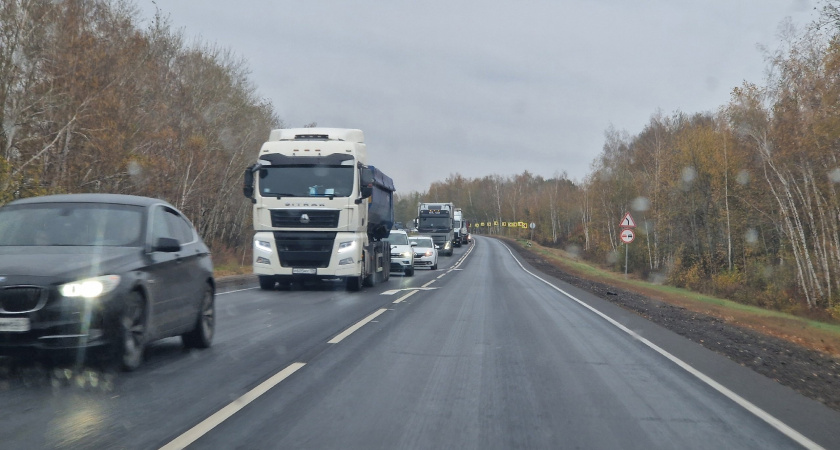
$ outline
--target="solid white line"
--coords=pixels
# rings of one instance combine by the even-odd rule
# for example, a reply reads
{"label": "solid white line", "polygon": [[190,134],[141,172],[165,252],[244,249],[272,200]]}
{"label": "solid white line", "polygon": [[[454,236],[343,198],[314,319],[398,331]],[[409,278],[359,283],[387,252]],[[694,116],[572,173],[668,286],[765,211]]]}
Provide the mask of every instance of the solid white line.
{"label": "solid white line", "polygon": [[414,294],[418,292],[418,290],[414,290],[412,291],[411,291],[405,295],[394,301],[392,303],[396,304],[401,302],[403,301]]}
{"label": "solid white line", "polygon": [[297,362],[290,365],[256,387],[243,395],[178,437],[161,448],[161,450],[168,450],[183,449],[226,420],[285,379],[305,365],[305,363]]}
{"label": "solid white line", "polygon": [[252,287],[250,288],[246,288],[237,290],[221,292],[217,292],[216,295],[221,295],[250,290],[259,289],[256,287]]}
{"label": "solid white line", "polygon": [[615,320],[546,280],[527,270],[515,256],[508,246],[502,243],[523,271],[531,275],[602,318],[663,356],[722,394],[767,423],[782,433],[806,448],[815,450],[824,448],[765,411],[714,380],[685,362],[633,331],[627,328]]}
{"label": "solid white line", "polygon": [[340,334],[331,339],[328,343],[334,344],[339,342],[351,334],[356,331],[364,325],[380,315],[386,311],[386,309],[379,309],[346,330]]}

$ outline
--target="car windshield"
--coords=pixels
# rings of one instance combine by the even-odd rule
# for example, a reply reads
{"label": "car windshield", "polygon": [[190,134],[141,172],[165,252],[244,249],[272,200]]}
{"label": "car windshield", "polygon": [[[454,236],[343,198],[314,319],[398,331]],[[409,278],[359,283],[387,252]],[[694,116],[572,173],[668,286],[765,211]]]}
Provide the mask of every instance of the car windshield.
{"label": "car windshield", "polygon": [[143,216],[143,208],[127,205],[80,203],[39,203],[35,204],[13,205],[0,209],[0,246],[142,246]]}
{"label": "car windshield", "polygon": [[411,243],[416,243],[418,247],[430,247],[428,248],[434,247],[434,245],[431,238],[427,237],[414,237],[410,238]]}
{"label": "car windshield", "polygon": [[393,245],[409,245],[408,239],[406,234],[400,233],[391,233],[385,240]]}
{"label": "car windshield", "polygon": [[297,197],[349,197],[353,192],[354,166],[296,165],[294,166],[271,166],[259,169],[259,189],[262,196]]}

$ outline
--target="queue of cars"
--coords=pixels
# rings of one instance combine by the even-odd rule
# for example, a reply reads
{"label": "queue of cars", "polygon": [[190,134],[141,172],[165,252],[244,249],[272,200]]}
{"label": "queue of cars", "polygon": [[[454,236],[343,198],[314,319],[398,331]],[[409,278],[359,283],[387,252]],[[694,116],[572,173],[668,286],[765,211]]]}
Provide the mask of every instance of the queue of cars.
{"label": "queue of cars", "polygon": [[[435,271],[438,267],[438,260],[439,252],[431,236],[423,235],[409,234],[405,229],[393,229],[385,240],[391,245],[391,271],[394,272],[402,273],[406,276],[413,276],[415,269],[420,267],[427,268]],[[468,242],[472,242],[471,235]]]}
{"label": "queue of cars", "polygon": [[190,221],[172,205],[162,200],[138,196],[103,194],[67,194],[15,200],[0,208],[0,355],[51,353],[87,360],[94,357],[116,364],[124,370],[133,370],[141,364],[145,345],[152,341],[172,336],[180,336],[185,347],[210,348],[215,330],[215,284],[210,252]]}

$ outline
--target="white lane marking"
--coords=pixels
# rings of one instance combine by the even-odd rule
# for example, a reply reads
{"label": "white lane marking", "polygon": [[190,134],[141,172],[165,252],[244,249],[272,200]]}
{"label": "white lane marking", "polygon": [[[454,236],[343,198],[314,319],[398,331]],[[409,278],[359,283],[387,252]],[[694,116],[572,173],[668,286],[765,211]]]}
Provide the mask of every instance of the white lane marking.
{"label": "white lane marking", "polygon": [[401,302],[403,301],[412,295],[418,292],[418,290],[412,290],[412,291],[392,302],[392,303],[396,304]]}
{"label": "white lane marking", "polygon": [[444,273],[440,275],[437,277],[435,278],[438,279],[442,278],[449,272],[445,273]]}
{"label": "white lane marking", "polygon": [[334,344],[339,342],[351,334],[356,331],[364,325],[380,315],[386,311],[386,309],[379,309],[338,335],[327,342],[331,344]]}
{"label": "white lane marking", "polygon": [[258,289],[257,287],[253,287],[249,288],[246,288],[237,290],[221,292],[217,292],[216,295],[221,295],[239,292]]}
{"label": "white lane marking", "polygon": [[422,288],[426,288],[437,280],[434,279],[421,286]]}
{"label": "white lane marking", "polygon": [[226,420],[285,379],[305,365],[305,363],[297,362],[288,366],[253,389],[227,405],[209,417],[161,448],[161,450],[166,450],[183,449]]}
{"label": "white lane marking", "polygon": [[750,402],[693,367],[635,332],[627,328],[615,320],[575,297],[550,282],[527,270],[515,256],[508,246],[502,243],[523,271],[536,278],[602,318],[617,328],[631,336],[663,356],[722,394],[767,423],[782,433],[806,448],[815,450],[823,448],[800,433],[754,404]]}
{"label": "white lane marking", "polygon": [[382,292],[380,295],[393,295],[403,291],[420,290],[428,291],[429,290],[436,290],[440,288],[432,287],[425,287],[425,285],[421,287],[404,288],[391,290]]}

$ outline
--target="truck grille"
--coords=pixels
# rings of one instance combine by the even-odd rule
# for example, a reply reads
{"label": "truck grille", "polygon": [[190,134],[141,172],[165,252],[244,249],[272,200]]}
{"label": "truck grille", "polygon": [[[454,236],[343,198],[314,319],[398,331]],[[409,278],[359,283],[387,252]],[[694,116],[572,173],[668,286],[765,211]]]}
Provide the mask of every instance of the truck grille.
{"label": "truck grille", "polygon": [[280,261],[282,267],[307,268],[325,268],[329,266],[331,256],[337,232],[273,232]]}
{"label": "truck grille", "polygon": [[284,209],[282,210],[271,210],[270,213],[272,227],[301,228],[334,228],[338,226],[340,210],[308,209]]}
{"label": "truck grille", "polygon": [[4,289],[0,289],[0,312],[18,313],[32,311],[39,309],[42,305],[39,304],[44,292],[40,287],[9,287]]}

